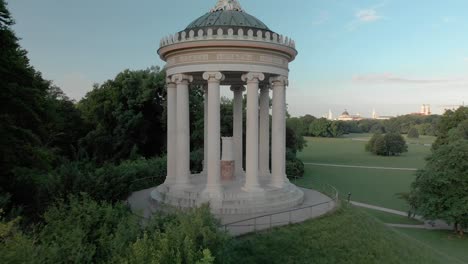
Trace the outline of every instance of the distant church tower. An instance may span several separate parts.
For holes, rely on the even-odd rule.
[[[376,112],[375,108],[374,107],[372,114],[372,119],[377,119],[378,117],[377,113]]]
[[[330,109],[328,114],[328,118],[327,119],[329,120],[333,120],[333,115],[331,109]]]

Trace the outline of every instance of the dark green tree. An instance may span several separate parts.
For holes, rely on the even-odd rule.
[[[408,132],[408,138],[419,138],[419,132],[417,128],[416,127],[412,127]]]
[[[401,134],[395,133],[387,133],[384,137],[387,150],[387,155],[390,156],[399,155],[408,151],[408,147],[405,140]]]
[[[427,160],[427,164],[425,169],[418,171],[416,180],[411,187],[411,197],[412,205],[427,219],[442,219],[454,225],[457,232],[463,235],[463,230],[468,227],[468,140],[464,139],[460,139],[438,147]]]
[[[332,123],[328,120],[324,118],[314,120],[310,125],[309,130],[310,135],[317,137],[329,137],[330,135],[329,129],[331,124]]]

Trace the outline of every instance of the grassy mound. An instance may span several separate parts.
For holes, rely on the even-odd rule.
[[[333,215],[309,221],[299,225],[290,226],[255,235],[248,236],[235,240],[229,250],[231,258],[227,263],[348,263],[409,263],[413,264],[424,263],[451,263],[444,256],[438,255],[425,246],[388,228],[381,222],[361,211],[350,207],[344,206]]]

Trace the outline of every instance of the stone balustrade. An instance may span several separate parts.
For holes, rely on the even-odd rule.
[[[268,42],[272,43],[286,46],[295,49],[295,41],[290,38],[286,36],[276,34],[269,31],[261,30],[256,30],[254,33],[254,30],[250,29],[246,31],[242,28],[235,30],[231,28],[227,29],[218,28],[216,31],[210,28],[206,30],[200,29],[196,32],[193,30],[187,31],[189,32],[184,31],[174,34],[172,34],[161,39],[160,44],[160,48],[170,45],[180,43],[193,41],[214,40],[234,40],[255,41]]]

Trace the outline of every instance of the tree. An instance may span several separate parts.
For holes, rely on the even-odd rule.
[[[84,118],[93,128],[81,141],[81,145],[95,161],[102,163],[106,161],[118,161],[128,158],[132,150],[136,148],[139,154],[144,157],[149,157],[160,155],[165,149],[166,140],[165,121],[165,105],[166,101],[165,78],[165,73],[160,71],[156,66],[148,69],[135,71],[126,70],[118,74],[114,80],[109,80],[100,86],[96,86],[79,102],[78,106]]]
[[[394,133],[389,133],[384,136],[379,133],[373,135],[369,142],[365,146],[366,151],[370,152],[376,155],[385,156],[390,156],[399,155],[403,153],[408,151],[408,147],[404,139],[400,134]]]
[[[310,125],[309,129],[309,133],[313,136],[318,137],[329,137],[329,133],[330,121],[324,118],[320,118],[313,121],[312,122]]]
[[[408,138],[419,138],[419,132],[417,128],[416,127],[412,127],[408,132]]]
[[[459,126],[462,121],[468,120],[468,107],[461,107],[454,111],[449,110],[445,113],[438,123],[437,128],[437,138],[432,147],[435,151],[439,147],[447,144],[450,142],[449,135],[449,131]]]
[[[427,219],[441,219],[453,224],[457,232],[463,235],[463,229],[468,227],[468,140],[463,139],[439,146],[428,159],[425,169],[418,171],[416,180],[411,187],[411,194],[414,207]]]
[[[401,154],[408,151],[408,147],[405,140],[401,134],[395,133],[387,133],[384,137],[388,155],[392,155],[392,156]]]

